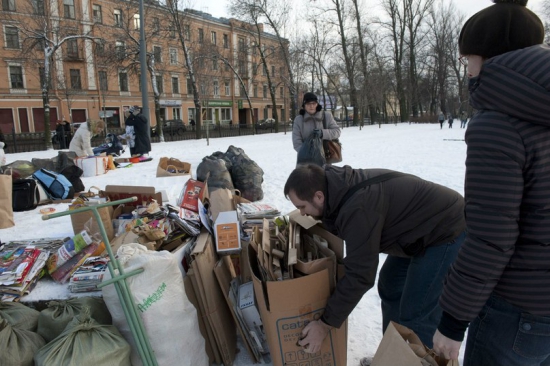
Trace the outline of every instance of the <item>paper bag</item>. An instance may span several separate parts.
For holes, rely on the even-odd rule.
[[[99,226],[96,221],[95,217],[93,215],[92,211],[87,211],[70,215],[74,233],[76,234],[86,229],[87,223],[91,220],[90,234],[93,235],[96,233],[100,233]],[[99,214],[107,235],[108,239],[111,240],[114,236],[114,230],[112,222],[113,214],[113,206],[108,206],[97,209]]]
[[[161,157],[159,163],[157,167],[157,171],[156,176],[159,177],[167,177],[187,175],[191,174],[191,164],[179,160],[174,158]]]
[[[0,174],[0,229],[12,227],[15,225],[14,221],[13,212],[12,193],[13,195],[12,184],[13,186],[12,178],[10,170],[10,174]]]
[[[372,361],[371,366],[393,366],[397,365],[420,366],[459,366],[458,360],[446,360],[436,355],[434,351],[426,347],[412,330],[404,326],[394,322],[390,322]]]

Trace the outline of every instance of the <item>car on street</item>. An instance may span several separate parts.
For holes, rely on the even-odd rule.
[[[164,123],[163,130],[164,134],[176,135],[175,134],[181,135],[187,131],[187,127],[183,122],[181,119],[172,119],[170,120],[166,120]],[[154,126],[150,129],[152,130],[152,134],[156,135],[156,130],[157,126]]]
[[[269,118],[271,119],[266,119],[258,122],[257,127],[257,129],[274,129],[275,127],[275,119]]]

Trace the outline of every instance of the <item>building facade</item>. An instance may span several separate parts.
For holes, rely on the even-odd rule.
[[[0,59],[0,127],[4,133],[35,132],[44,131],[44,85],[49,85],[50,124],[53,129],[57,120],[83,122],[89,119],[103,119],[112,127],[124,127],[123,111],[131,105],[142,105],[139,54],[140,16],[138,2],[121,0],[3,0],[0,15],[0,28],[2,47]],[[279,120],[289,119],[288,106],[287,70],[284,66],[280,43],[276,37],[236,19],[215,18],[206,13],[187,9],[179,12],[179,26],[174,22],[172,12],[157,3],[147,2],[144,15],[148,66],[147,84],[151,126],[156,124],[154,94],[153,90],[157,90],[161,119],[181,119],[186,124],[196,117],[190,70],[192,68],[202,109],[202,118],[206,123],[225,124],[247,124],[273,116],[273,105],[267,77],[272,81]],[[184,43],[188,50],[188,62],[185,58]],[[260,54],[264,54],[265,64],[261,62]],[[284,41],[283,45],[288,51],[288,42]]]

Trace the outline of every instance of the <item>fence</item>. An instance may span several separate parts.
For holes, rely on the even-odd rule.
[[[34,133],[17,133],[5,134],[6,142],[6,146],[3,150],[7,153],[14,153],[38,151],[46,150],[46,145],[44,139],[44,132],[36,132]],[[207,132],[209,138],[218,138],[268,134],[276,132],[274,128],[260,128],[256,126],[235,124],[237,125],[215,125],[201,126],[203,139],[207,137]],[[163,129],[164,141],[168,142],[175,141],[192,140],[196,139],[196,130],[187,125],[185,129],[173,129]],[[93,137],[91,143],[93,147],[101,145],[104,141],[106,133],[112,133],[119,136],[125,132],[123,128],[107,128],[109,130],[98,136]],[[292,123],[281,123],[279,126],[279,132],[283,132],[292,133]],[[352,121],[336,121],[341,128],[352,127]],[[152,143],[160,142],[160,137],[156,134],[152,134],[151,139]],[[397,123],[398,119],[396,116],[395,119],[390,117],[386,123]],[[362,125],[379,124],[378,120],[373,122],[368,121]],[[54,149],[59,149],[61,145],[57,142],[52,144]]]

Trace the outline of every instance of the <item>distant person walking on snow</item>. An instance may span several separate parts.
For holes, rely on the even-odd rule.
[[[450,114],[449,113],[447,117],[448,119],[449,128],[452,128],[452,126],[454,119],[453,121],[453,116]]]
[[[467,118],[467,113],[464,111],[462,111],[461,114],[461,126],[459,127],[464,128],[466,127],[467,120],[468,116]]]
[[[438,117],[438,120],[440,124],[440,128],[442,129],[445,119],[445,115],[441,112]]]

